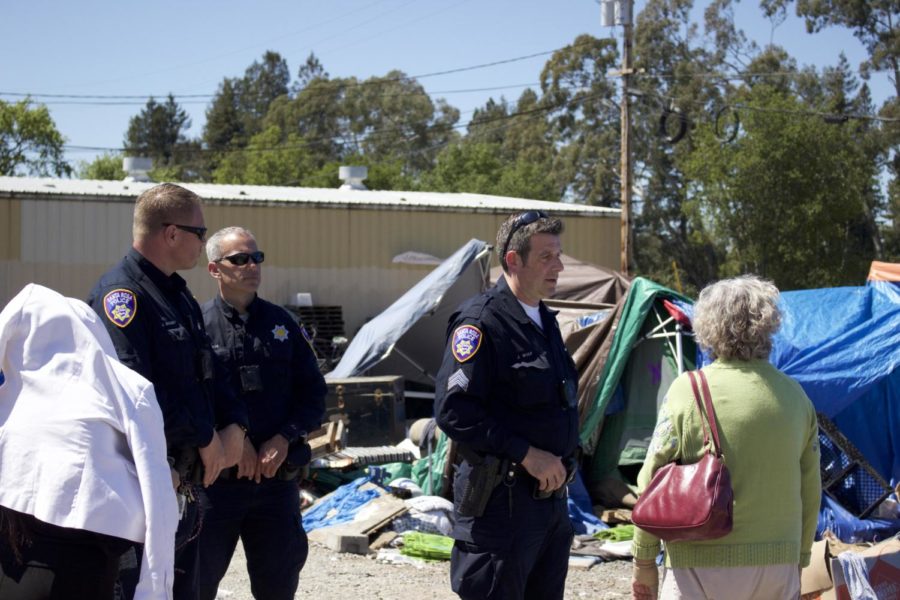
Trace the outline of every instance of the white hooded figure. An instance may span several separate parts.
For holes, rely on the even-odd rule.
[[[171,598],[174,575],[174,537],[178,520],[177,505],[167,460],[162,415],[151,383],[119,362],[111,339],[95,312],[81,301],[65,297],[40,285],[28,284],[0,313],[0,364],[5,380],[0,386],[0,505],[55,526],[99,533],[143,544],[141,575],[134,598]]]

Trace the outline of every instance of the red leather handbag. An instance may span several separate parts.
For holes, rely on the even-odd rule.
[[[638,527],[665,541],[692,541],[718,539],[726,535],[732,530],[733,493],[729,473],[724,461],[709,387],[703,371],[688,372],[697,407],[700,412],[704,435],[704,446],[709,446],[709,437],[697,382],[698,377],[702,386],[709,426],[712,433],[713,445],[696,464],[669,463],[657,470],[651,481],[638,500],[632,512],[632,521]]]

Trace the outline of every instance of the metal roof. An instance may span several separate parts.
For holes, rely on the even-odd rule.
[[[544,210],[559,215],[606,216],[619,218],[619,209],[558,202],[551,202],[480,194],[398,191],[349,190],[345,189],[193,183],[181,184],[193,191],[210,204],[272,204],[293,203],[326,208],[351,208],[429,210],[504,213],[531,210]],[[44,198],[77,198],[108,201],[132,201],[141,193],[157,183],[1,176],[0,181],[0,197],[38,196]]]

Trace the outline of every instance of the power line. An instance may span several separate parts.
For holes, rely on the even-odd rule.
[[[144,106],[149,98],[145,96],[121,95],[88,95],[66,94],[35,94],[0,91],[0,97],[7,96],[37,99],[38,98],[52,98],[48,101],[41,101],[40,104],[51,105],[121,106]],[[538,86],[539,82],[477,88],[469,88],[431,91],[426,93],[432,96],[440,94],[457,94],[518,89]],[[212,99],[216,95],[204,94],[187,94],[178,96],[173,95],[173,98],[201,98]],[[386,92],[379,95],[383,97],[410,95],[416,92]],[[206,104],[206,101],[194,100],[182,101],[178,100],[178,105],[195,105]],[[150,96],[155,98],[160,96]]]
[[[783,109],[751,106],[747,104],[723,101],[718,108],[729,108],[737,110],[747,110],[760,113],[781,114],[822,118],[829,122],[840,122],[848,120],[862,120],[886,123],[900,122],[900,118],[856,113],[839,113],[820,111],[809,109]],[[704,109],[708,108],[708,103],[701,100],[681,100],[672,95],[659,93],[641,91],[635,95],[642,97],[652,97],[660,104],[664,106],[673,106],[680,102],[698,106]],[[631,93],[638,90],[630,90]]]
[[[552,54],[566,48],[589,44],[589,41],[581,44],[572,44],[559,48],[506,59],[451,69],[421,74],[379,78],[372,78],[362,81],[345,81],[341,79],[325,80],[346,87],[355,87],[373,85],[382,85],[388,83],[417,80],[483,69],[518,62]],[[131,99],[164,98],[171,95],[175,98],[214,98],[218,94],[175,94],[125,95],[92,95],[56,94],[29,92],[0,92],[0,96],[43,98],[78,99],[117,100]],[[450,93],[448,92],[432,92],[436,93]]]
[[[498,116],[473,119],[466,122],[450,126],[449,129],[456,130],[466,128],[473,124],[481,125],[501,121],[506,121],[525,116],[534,116],[550,112],[566,106],[576,104],[599,97],[602,93],[595,93],[576,97],[547,106],[543,106]],[[206,153],[227,154],[245,152],[261,152],[294,150],[326,143],[355,144],[358,140],[341,137],[317,138],[307,139],[300,143],[266,147],[246,148],[230,148],[219,150],[204,148],[180,149],[186,153]],[[64,149],[72,151],[115,152],[125,152],[127,148],[122,148],[70,145],[64,145]],[[401,126],[367,131],[366,137],[389,133],[405,129]],[[404,141],[409,141],[413,137],[409,137]]]

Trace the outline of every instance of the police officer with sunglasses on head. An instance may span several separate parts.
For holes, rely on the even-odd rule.
[[[578,440],[577,373],[563,343],[555,315],[541,301],[554,294],[559,274],[562,270],[560,238],[564,224],[539,210],[509,216],[499,228],[496,246],[504,274],[495,287],[463,304],[450,318],[447,347],[436,381],[435,414],[438,425],[456,443],[458,458],[453,487],[455,518],[451,564],[451,587],[462,599],[563,599],[573,529],[567,513],[566,485],[575,472]]]
[[[223,471],[217,482],[208,489],[209,506],[198,542],[205,566],[199,577],[200,599],[213,600],[240,537],[245,551],[253,596],[272,600],[293,599],[308,550],[307,538],[301,526],[298,480],[301,468],[311,460],[305,433],[319,428],[324,414],[325,384],[307,336],[284,309],[258,297],[257,291],[261,282],[261,264],[265,258],[250,230],[231,226],[213,234],[207,243],[208,271],[218,284],[219,295],[203,305],[203,317],[217,355],[232,374],[235,392],[244,400],[249,412],[249,431],[238,466]]]

